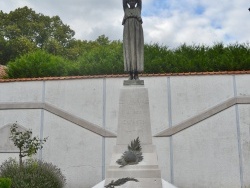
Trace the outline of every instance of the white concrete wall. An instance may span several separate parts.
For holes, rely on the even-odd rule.
[[[225,188],[250,187],[250,104],[237,104],[170,137],[163,138],[155,137],[153,141],[157,148],[158,156],[163,178],[181,188]],[[116,138],[105,138],[51,113],[43,109],[4,109],[0,108],[0,130],[7,124],[17,122],[27,128],[33,129],[33,134],[38,136],[49,137],[48,141],[45,143],[43,151],[36,156],[46,161],[51,162],[61,168],[67,179],[67,188],[90,188],[105,178],[105,166],[109,165],[112,149],[116,142]],[[16,82],[0,83],[0,105],[5,103],[34,102],[47,103],[115,133],[117,130],[119,94],[124,78],[102,78],[96,79],[63,80],[43,81]],[[161,77],[144,77],[145,87],[148,87],[152,131],[153,135],[175,125],[233,97],[240,96],[250,96],[250,75],[225,75],[209,76],[183,76]],[[16,154],[0,153],[0,164],[10,156],[17,156]],[[5,141],[0,139],[0,143]]]

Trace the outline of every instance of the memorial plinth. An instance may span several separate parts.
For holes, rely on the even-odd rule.
[[[127,80],[120,92],[119,105],[118,126],[117,141],[114,147],[111,159],[110,165],[107,169],[105,183],[105,185],[109,184],[112,180],[116,181],[117,179],[129,177],[132,178],[136,178],[139,182],[130,181],[119,187],[124,188],[162,188],[161,172],[158,165],[158,160],[155,147],[152,143],[152,138],[150,118],[148,91],[140,81],[138,85],[132,80],[130,85]],[[135,138],[139,137],[142,149],[143,160],[135,165],[129,165],[122,167],[115,162],[122,156],[122,154],[126,151],[128,146]]]

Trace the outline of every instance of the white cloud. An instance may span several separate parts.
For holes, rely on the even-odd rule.
[[[237,42],[248,42],[250,37],[249,31],[250,29],[250,24],[246,23],[250,15],[247,9],[248,7],[246,2],[242,0],[231,0],[220,2],[213,0],[209,1],[201,0],[178,0],[180,1],[170,0],[168,3],[169,8],[157,13],[158,16],[151,17],[147,17],[146,20],[149,24],[145,26],[145,35],[146,41],[154,41],[154,42],[167,44],[168,46],[173,47],[183,43],[192,44],[204,44],[211,45],[217,42],[224,42],[225,44]]]

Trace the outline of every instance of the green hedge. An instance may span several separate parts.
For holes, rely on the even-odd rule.
[[[225,46],[221,43],[218,43],[212,46],[198,45],[188,45],[184,44],[174,49],[170,49],[166,46],[155,44],[145,44],[145,68],[144,73],[168,73],[191,72],[232,71],[250,70],[250,46],[248,43],[244,44],[238,44],[238,43]],[[104,43],[87,43],[88,45],[82,53],[73,61],[67,60],[62,57],[53,55],[43,51],[37,51],[30,53],[24,55],[12,62],[8,63],[7,70],[8,77],[11,78],[59,76],[95,75],[114,74],[123,74],[123,49],[122,42],[118,41],[107,41]]]
[[[145,45],[145,73],[168,73],[191,72],[197,72],[220,71],[227,71],[246,70],[250,70],[250,48],[249,44],[232,44],[225,47],[221,42],[212,46],[198,45],[188,45],[184,44],[174,49],[169,49],[165,46],[159,46],[158,44],[150,45]]]
[[[11,179],[9,178],[0,178],[0,188],[11,188]]]
[[[7,69],[7,73],[9,78],[20,78],[35,77],[39,77],[60,76],[67,76],[70,69],[70,65],[64,58],[50,54],[44,51],[40,50],[33,52],[24,55],[12,62],[8,63]]]

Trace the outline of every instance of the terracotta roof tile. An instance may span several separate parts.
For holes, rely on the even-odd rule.
[[[5,68],[2,68],[4,66],[0,66],[0,83],[7,82],[14,82],[33,81],[40,81],[59,80],[64,80],[83,79],[88,79],[115,78],[125,78],[129,75],[125,74],[111,75],[94,75],[78,76],[58,77],[53,77],[33,78],[28,78],[8,79],[2,79],[1,76],[1,69],[3,70]],[[211,72],[197,72],[177,73],[169,73],[149,74],[141,74],[140,77],[153,77],[172,76],[189,76],[208,75],[229,75],[246,74],[250,74],[250,70],[246,71],[231,71]],[[4,74],[5,76],[5,72],[4,70]]]

